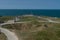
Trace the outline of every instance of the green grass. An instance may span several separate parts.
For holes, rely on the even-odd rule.
[[[31,34],[28,38],[27,36],[26,40],[30,39],[28,40],[60,40],[60,29],[56,29],[60,27],[57,26],[56,28],[52,27],[50,27],[41,31],[33,33],[31,33]],[[35,35],[35,33],[36,33],[36,34]]]
[[[0,16],[0,21],[6,21],[16,18],[13,16],[2,16],[1,18]]]
[[[32,17],[34,16],[30,17],[24,17],[20,18],[19,22],[20,21],[30,21],[37,20],[37,17]]]

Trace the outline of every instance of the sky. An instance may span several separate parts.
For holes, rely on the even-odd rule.
[[[0,0],[0,9],[60,9],[60,0]]]

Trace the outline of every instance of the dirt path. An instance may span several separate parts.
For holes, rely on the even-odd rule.
[[[15,34],[15,33],[12,32],[7,29],[3,28],[0,28],[1,32],[5,34],[7,36],[7,40],[18,40],[18,38]]]

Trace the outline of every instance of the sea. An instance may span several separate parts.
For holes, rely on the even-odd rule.
[[[26,15],[31,14],[41,16],[49,16],[56,17],[60,17],[60,9],[0,9],[0,16],[15,16],[24,15],[28,14]]]

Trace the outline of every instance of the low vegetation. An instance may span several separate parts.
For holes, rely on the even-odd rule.
[[[35,17],[31,18],[33,17],[30,18],[28,17],[24,17],[20,20],[18,21],[32,21],[28,23],[18,23],[5,25],[2,26],[3,28],[12,29],[11,32],[13,30],[17,35],[19,39],[22,38],[24,40],[60,40],[60,24],[55,23],[43,22],[38,22],[38,21]],[[47,26],[47,27],[46,28],[46,26]],[[41,29],[41,30],[40,31],[40,29]]]
[[[3,33],[1,33],[0,36],[0,40],[7,40],[7,38],[5,34]]]
[[[1,16],[0,19],[0,21],[6,21],[14,19],[14,16]]]
[[[48,20],[38,18],[37,16],[25,16],[27,17],[23,16],[18,18],[21,19],[17,22],[22,22],[27,21],[25,22],[30,21],[35,21],[33,20],[42,21],[46,21]]]

